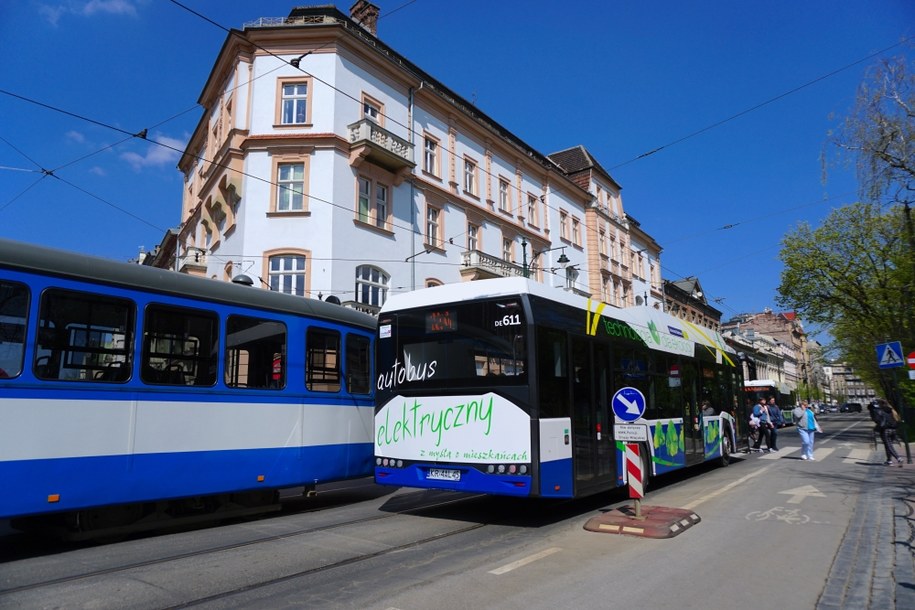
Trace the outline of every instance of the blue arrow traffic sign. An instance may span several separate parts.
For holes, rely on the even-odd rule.
[[[902,352],[901,342],[897,341],[876,345],[877,360],[879,368],[884,369],[889,368],[902,367],[905,363]]]
[[[614,413],[618,419],[628,422],[632,422],[641,418],[645,411],[646,405],[646,401],[644,396],[641,391],[633,387],[622,387],[613,395],[611,403]]]

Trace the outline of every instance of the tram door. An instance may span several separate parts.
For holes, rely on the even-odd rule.
[[[613,449],[612,429],[609,387],[610,373],[610,359],[608,347],[579,338],[572,338],[572,401],[573,453],[576,487],[576,493],[597,488],[609,488],[615,482],[615,455]]]

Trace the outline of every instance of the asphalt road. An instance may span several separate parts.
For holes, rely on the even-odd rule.
[[[796,430],[783,429],[778,453],[737,456],[729,468],[703,466],[687,474],[654,479],[643,504],[691,509],[702,521],[671,539],[652,539],[588,531],[582,526],[601,511],[631,503],[620,491],[574,502],[547,502],[375,487],[370,481],[355,481],[323,490],[317,498],[289,500],[280,514],[175,533],[159,533],[111,543],[61,544],[0,529],[0,608],[376,608],[380,609],[553,608],[815,608],[827,584],[835,559],[860,501],[876,483],[868,476],[883,455],[874,451],[870,421],[860,414],[836,414],[820,418],[825,432],[817,437],[815,462],[801,461]]]

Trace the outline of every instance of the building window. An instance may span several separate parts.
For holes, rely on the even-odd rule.
[[[576,245],[581,246],[581,233],[580,220],[573,217],[571,222],[572,224],[572,242]]]
[[[386,224],[388,205],[388,190],[387,186],[380,184],[376,184],[375,193],[375,206],[374,210],[376,226],[384,228]]]
[[[607,256],[607,251],[606,242],[607,238],[605,230],[601,229],[599,232],[598,244],[599,250],[599,254],[602,256]]]
[[[538,207],[538,198],[534,195],[528,193],[527,208],[527,218],[528,224],[535,226],[539,226],[539,221],[538,216],[539,212]]]
[[[304,178],[305,174],[304,163],[279,163],[277,167],[277,184],[276,211],[281,212],[304,211]]]
[[[513,241],[508,238],[503,238],[502,253],[502,257],[504,261],[513,262]]]
[[[479,250],[479,242],[478,238],[479,232],[479,227],[472,223],[468,223],[467,228],[467,250],[470,251]]]
[[[440,216],[441,212],[438,208],[431,206],[427,206],[426,219],[426,234],[425,236],[426,244],[438,248],[441,244],[441,231]]]
[[[424,162],[423,169],[426,173],[434,176],[438,176],[438,149],[439,145],[438,141],[430,136],[425,136],[424,145]]]
[[[383,105],[370,97],[363,95],[363,118],[367,119],[377,124],[382,125],[383,113]]]
[[[357,217],[359,221],[366,223],[370,223],[371,194],[372,188],[372,184],[370,180],[363,177],[358,177],[358,204]]]
[[[560,238],[568,242],[570,238],[569,217],[567,213],[563,211],[560,211]]]
[[[308,82],[286,82],[281,85],[281,124],[286,125],[302,125],[308,123]]]
[[[357,219],[361,222],[373,225],[386,230],[388,226],[389,196],[389,189],[387,185],[375,182],[365,177],[359,176],[358,181]]]
[[[510,186],[508,181],[500,178],[499,183],[499,210],[506,213],[511,213],[509,194],[509,190]]]
[[[356,268],[355,290],[356,300],[359,303],[379,307],[383,306],[386,300],[389,284],[389,276],[382,270],[376,267],[368,265],[363,265]]]
[[[282,254],[268,257],[268,284],[272,291],[301,296],[305,296],[306,264],[306,257],[302,255]]]
[[[478,196],[477,187],[477,166],[475,162],[469,159],[464,159],[464,190],[466,193],[474,196]]]

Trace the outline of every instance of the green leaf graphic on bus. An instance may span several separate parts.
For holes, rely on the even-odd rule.
[[[656,325],[653,320],[650,320],[648,324],[648,328],[650,332],[652,338],[656,344],[661,344],[661,338]]]
[[[655,425],[654,431],[653,442],[654,446],[658,451],[664,444],[665,438],[662,432],[662,425],[659,423]]]
[[[672,420],[667,423],[666,434],[666,442],[668,453],[671,457],[675,456],[679,453],[681,438],[678,434],[676,426]]]

